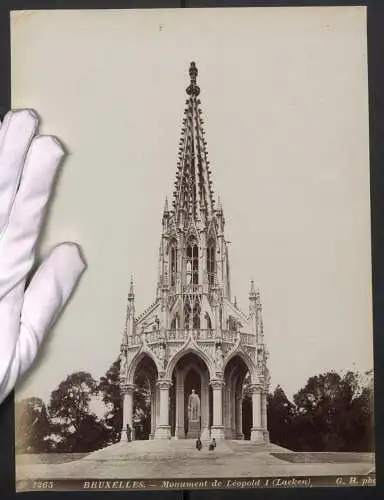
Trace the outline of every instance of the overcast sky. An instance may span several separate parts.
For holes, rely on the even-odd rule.
[[[328,370],[367,369],[372,367],[372,342],[367,73],[365,8],[285,8],[119,11],[53,11],[16,14],[12,23],[12,106],[35,108],[42,118],[41,132],[56,134],[64,143],[68,152],[43,244],[44,251],[61,240],[81,242],[89,267],[72,302],[50,336],[38,364],[18,389],[17,398],[36,396],[46,398],[68,374],[82,369],[99,378],[119,354],[130,273],[134,275],[137,313],[154,301],[164,196],[172,194],[190,61],[196,61],[215,193],[221,197],[226,220],[226,238],[230,241],[231,287],[240,307],[248,313],[249,280],[254,279],[262,294],[266,343],[270,352],[269,366],[273,385],[280,384],[290,396],[303,386],[310,376]]]

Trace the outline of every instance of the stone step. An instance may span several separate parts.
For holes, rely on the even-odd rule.
[[[103,460],[114,459],[124,456],[130,457],[139,456],[147,456],[154,454],[159,457],[163,456],[167,457],[179,454],[184,455],[196,450],[196,439],[171,439],[169,440],[141,440],[129,442],[123,441],[91,453],[82,459],[85,460],[96,460],[102,457]],[[260,453],[267,453],[283,451],[289,451],[276,445],[269,443],[261,443],[246,441],[216,440],[216,444],[215,453],[222,455],[229,455],[235,453],[244,454],[257,452]],[[202,440],[202,452],[209,452],[208,447],[211,440]]]

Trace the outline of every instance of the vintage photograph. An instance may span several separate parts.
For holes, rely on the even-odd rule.
[[[365,7],[266,8],[63,11],[19,11],[12,14],[12,107],[34,108],[41,118],[41,133],[49,129],[61,140],[67,151],[41,246],[42,255],[59,241],[77,241],[82,247],[89,267],[63,316],[58,320],[37,363],[17,387],[15,398],[16,491],[57,490],[200,489],[375,485],[375,447],[373,413],[373,349],[371,279],[368,84]]]

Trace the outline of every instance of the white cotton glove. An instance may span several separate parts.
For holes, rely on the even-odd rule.
[[[35,263],[35,247],[39,237],[55,177],[64,154],[63,149],[55,138],[48,136],[36,136],[38,124],[37,116],[30,110],[9,111],[0,127],[0,404],[12,390],[16,382],[30,367],[45,336],[68,300],[85,267],[78,246],[72,243],[64,243],[56,246],[30,279],[29,274]],[[26,278],[31,281],[26,288]]]

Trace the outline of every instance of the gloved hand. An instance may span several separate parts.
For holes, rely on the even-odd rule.
[[[68,300],[85,267],[78,246],[72,243],[64,243],[56,246],[30,279],[29,275],[35,263],[35,247],[39,237],[55,177],[64,154],[63,149],[55,138],[48,136],[37,136],[38,120],[34,112],[27,110],[9,111],[0,127],[0,404],[12,390],[16,382],[28,369],[32,363],[44,338]]]

